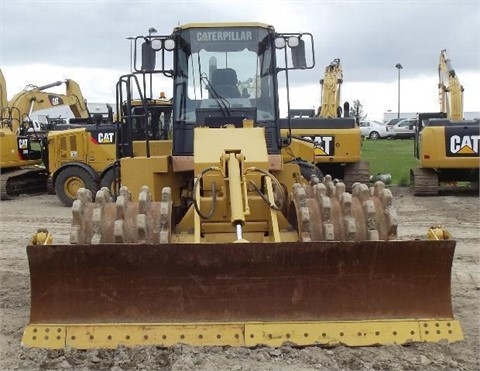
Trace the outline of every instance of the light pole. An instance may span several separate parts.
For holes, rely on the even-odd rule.
[[[125,38],[128,40],[130,40],[130,71],[132,74],[133,70],[133,40],[135,40],[135,37],[131,36]]]
[[[149,36],[150,38],[152,33],[156,33],[158,32],[155,28],[151,27],[150,29],[149,27],[148,34],[149,32]]]
[[[398,63],[394,66],[398,69],[398,110],[398,114],[397,118],[400,118],[400,70],[404,68],[403,67],[400,63]]]

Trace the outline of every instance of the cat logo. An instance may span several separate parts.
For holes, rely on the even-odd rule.
[[[461,156],[470,157],[479,155],[479,147],[480,135],[476,134],[474,135],[452,135],[449,139],[447,150],[447,154],[450,156],[454,156],[458,157]]]
[[[252,31],[246,31],[234,30],[232,31],[207,31],[197,32],[196,41],[201,42],[226,42],[247,41],[252,41],[253,39]]]
[[[334,154],[334,137],[332,136],[315,136],[317,137],[313,137],[307,138],[313,140],[315,144],[315,148],[314,151],[316,156],[333,156]]]
[[[107,144],[114,143],[114,133],[112,132],[108,133],[108,132],[104,133],[98,133],[98,137],[97,139],[98,143],[103,144]]]
[[[19,138],[18,141],[18,149],[21,150],[28,149],[28,139],[26,138]]]
[[[51,105],[54,106],[63,105],[64,103],[63,99],[60,97],[56,95],[49,94],[48,97],[49,100]]]

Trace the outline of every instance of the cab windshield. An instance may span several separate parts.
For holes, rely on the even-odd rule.
[[[227,29],[215,28],[191,28],[180,31],[178,41],[178,57],[176,61],[176,71],[174,84],[175,90],[174,96],[182,98],[175,100],[175,121],[208,125],[207,121],[211,118],[233,117],[241,120],[245,118],[252,119],[256,122],[275,120],[275,72],[272,66],[273,58],[269,30],[261,27],[244,27],[232,28]]]

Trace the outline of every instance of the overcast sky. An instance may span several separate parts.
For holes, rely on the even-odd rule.
[[[71,78],[79,83],[88,102],[115,102],[115,84],[120,74],[128,72],[130,67],[130,45],[126,37],[147,34],[150,27],[156,28],[159,34],[170,34],[176,25],[193,22],[238,21],[254,21],[272,24],[278,32],[310,32],[314,35],[316,67],[312,70],[296,72],[290,77],[292,107],[297,108],[316,108],[320,103],[320,81],[327,65],[335,58],[340,58],[344,73],[342,100],[360,100],[369,118],[381,120],[386,110],[397,111],[397,94],[398,72],[394,65],[401,63],[401,112],[438,111],[437,70],[440,51],[445,48],[464,89],[464,111],[480,111],[480,0],[365,1],[309,1],[303,0],[277,1],[187,1],[135,0],[0,0],[0,65],[6,78],[9,98],[29,84],[41,85],[66,78]]]

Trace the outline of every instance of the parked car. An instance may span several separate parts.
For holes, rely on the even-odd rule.
[[[386,125],[387,132],[389,137],[393,139],[407,139],[415,137],[415,129],[416,119],[405,119],[400,121],[393,125]]]
[[[388,126],[394,125],[400,121],[407,119],[406,117],[401,117],[403,118],[394,118],[388,121],[386,124]]]
[[[387,138],[388,134],[386,130],[386,125],[378,121],[372,120],[364,120],[359,122],[359,126],[361,131],[361,135],[366,138],[373,140],[383,138]]]

